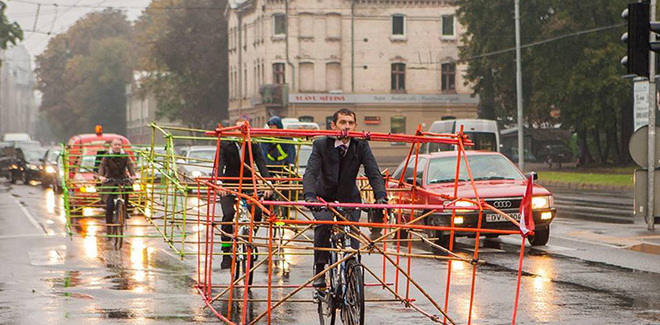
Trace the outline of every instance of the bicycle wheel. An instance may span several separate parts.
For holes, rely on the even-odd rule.
[[[315,296],[317,301],[317,311],[319,315],[319,319],[320,325],[334,325],[335,323],[337,306],[335,300],[337,288],[336,286],[333,286],[334,280],[333,280],[336,269],[333,268],[326,273],[326,281],[330,283],[330,287],[323,291],[316,290]]]
[[[120,201],[117,201],[114,212],[115,216],[115,226],[114,224],[115,232],[114,242],[115,244],[115,249],[118,250],[122,248],[123,242],[124,227],[123,227],[125,220],[126,208],[124,202]]]
[[[243,243],[238,243],[236,249],[235,269],[234,278],[234,282],[247,272],[247,245]],[[252,262],[250,267],[253,268],[256,260],[256,256],[257,250],[255,246],[251,252],[252,258]],[[251,271],[248,281],[248,285],[252,285],[253,281],[253,271]],[[246,236],[249,229],[245,232],[242,228],[239,233]]]
[[[343,301],[341,313],[343,325],[364,325],[364,303],[364,285],[361,265],[353,258],[346,261],[346,290]]]

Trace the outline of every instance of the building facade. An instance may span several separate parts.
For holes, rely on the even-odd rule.
[[[35,79],[31,65],[31,57],[23,45],[17,45],[0,52],[0,61],[2,61],[2,66],[0,70],[0,134],[13,132],[26,133],[34,135],[38,112],[38,108],[36,104],[35,87]]]
[[[146,145],[151,144],[152,134],[152,129],[149,125],[153,122],[162,126],[181,126],[181,123],[169,121],[167,118],[156,119],[156,113],[158,109],[157,101],[153,92],[147,91],[141,89],[141,79],[146,73],[135,71],[132,83],[126,86],[126,94],[127,100],[126,105],[126,126],[128,139],[134,144],[142,144]],[[156,144],[164,144],[165,140],[161,133],[157,133],[154,139]]]
[[[375,132],[412,133],[420,126],[425,129],[434,121],[449,116],[460,118],[475,118],[479,99],[471,96],[472,90],[462,77],[467,66],[456,64],[462,27],[456,21],[454,0],[409,1],[338,0],[320,1],[246,0],[239,3],[230,4],[227,11],[229,49],[229,118],[242,116],[250,118],[253,125],[263,126],[270,116],[296,117],[304,121],[317,122],[322,128],[328,128],[332,112],[343,106],[357,111],[359,130]],[[407,153],[407,147],[397,143],[371,143],[378,158],[394,157],[398,159]]]

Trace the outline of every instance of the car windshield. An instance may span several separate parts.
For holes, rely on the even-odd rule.
[[[33,162],[38,161],[38,160],[43,158],[46,150],[25,150],[24,152],[24,156],[26,161]]]
[[[500,155],[492,154],[494,155],[474,155],[468,156],[468,160],[473,177],[475,181],[490,180],[523,180],[524,176],[520,172],[515,165],[506,158]],[[442,158],[436,158],[431,160],[428,166],[427,177],[427,184],[454,182],[456,172],[456,157],[444,157]],[[461,160],[459,177],[459,181],[465,181],[469,180],[467,169],[465,164],[465,160]]]
[[[86,156],[82,156],[82,159],[80,164],[80,168],[82,172],[94,172],[95,170],[97,157],[94,155],[84,155]]]
[[[189,157],[191,159],[201,161],[214,161],[215,159],[215,150],[198,150],[194,151],[191,151]]]
[[[53,150],[48,153],[47,161],[54,162],[52,161],[56,161],[60,153],[60,151],[58,150]]]

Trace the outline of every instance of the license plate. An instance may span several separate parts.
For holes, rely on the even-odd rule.
[[[510,220],[501,215],[497,214],[487,214],[486,217],[486,221],[489,222],[505,222]],[[510,213],[509,216],[518,221],[520,220],[520,213]]]

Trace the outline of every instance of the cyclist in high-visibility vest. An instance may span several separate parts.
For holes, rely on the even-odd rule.
[[[295,163],[296,150],[294,145],[285,143],[274,143],[262,143],[261,146],[262,151],[266,159],[266,164],[270,166],[274,165],[281,166],[287,166],[294,165]],[[283,129],[282,118],[275,116],[268,120],[267,125],[272,129]]]

